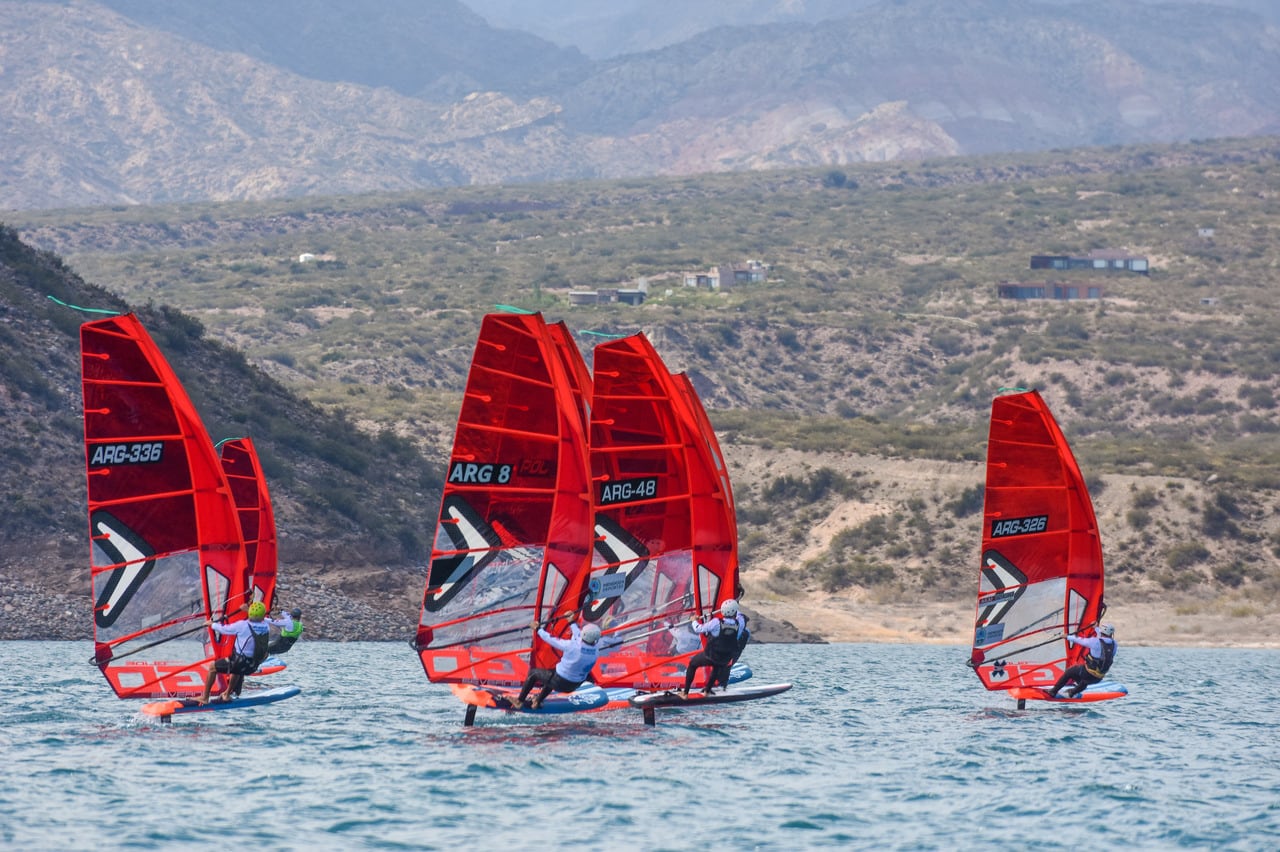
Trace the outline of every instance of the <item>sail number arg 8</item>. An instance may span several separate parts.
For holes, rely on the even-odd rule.
[[[154,463],[158,462],[162,459],[163,442],[127,442],[129,443],[99,444],[94,446],[89,462],[89,466]]]
[[[990,536],[992,538],[1044,532],[1047,527],[1047,515],[993,521]]]
[[[658,486],[658,477],[646,477],[602,483],[598,505],[608,505],[627,502],[634,500],[651,499],[657,496]]]
[[[458,461],[451,465],[448,478],[448,484],[505,484],[511,481],[514,466],[508,464],[479,463]]]

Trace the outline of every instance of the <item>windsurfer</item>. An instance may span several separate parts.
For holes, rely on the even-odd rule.
[[[578,688],[590,675],[597,658],[607,652],[597,647],[602,634],[599,626],[590,623],[581,629],[576,623],[570,625],[571,635],[567,640],[554,636],[534,622],[538,636],[561,652],[562,656],[554,669],[531,669],[515,702],[515,707],[522,707],[534,686],[540,684],[542,688],[530,705],[536,710],[552,691],[571,692]]]
[[[690,626],[693,632],[707,637],[706,647],[690,660],[686,669],[684,686],[681,695],[687,697],[698,669],[710,666],[711,670],[705,689],[705,694],[710,694],[717,683],[727,687],[730,668],[741,652],[738,638],[746,632],[746,619],[740,612],[737,600],[729,599],[722,603],[719,616],[714,615],[702,622],[695,620]]]
[[[296,607],[289,611],[281,611],[279,619],[267,619],[266,622],[271,626],[280,627],[280,633],[272,638],[268,650],[270,654],[279,654],[288,651],[299,639],[304,629],[301,609]]]
[[[207,622],[208,626],[219,636],[235,635],[235,641],[232,656],[216,659],[206,674],[203,696],[198,700],[200,704],[208,703],[214,682],[218,674],[227,675],[227,684],[221,696],[222,701],[228,700],[233,692],[237,691],[243,677],[256,671],[268,654],[269,628],[265,621],[266,607],[260,600],[247,605],[247,619],[228,623]]]
[[[1099,627],[1097,636],[1081,637],[1070,635],[1065,637],[1069,644],[1083,646],[1086,650],[1086,655],[1080,664],[1067,668],[1049,692],[1050,697],[1056,698],[1059,692],[1069,683],[1075,684],[1065,692],[1066,697],[1077,697],[1083,693],[1087,686],[1101,681],[1113,662],[1118,646],[1114,638],[1114,627],[1108,623]]]
[[[665,625],[673,643],[673,654],[680,655],[700,650],[702,642],[701,637],[693,631],[689,622],[682,622],[674,624],[668,621]]]

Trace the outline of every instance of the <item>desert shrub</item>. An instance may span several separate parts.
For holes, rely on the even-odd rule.
[[[1207,548],[1198,542],[1184,542],[1172,546],[1166,553],[1166,562],[1171,569],[1178,570],[1187,568],[1205,561],[1210,554]]]
[[[984,484],[976,484],[961,492],[956,498],[946,503],[944,508],[954,514],[956,518],[965,518],[982,511],[984,501],[985,489]]]
[[[1134,507],[1128,510],[1125,517],[1129,526],[1136,530],[1142,530],[1147,528],[1150,524],[1152,519],[1151,514],[1148,510]]]

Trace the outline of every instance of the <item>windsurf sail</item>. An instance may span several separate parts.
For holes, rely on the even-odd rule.
[[[987,455],[981,560],[971,665],[988,690],[1051,687],[1065,668],[1077,662],[1084,649],[1070,648],[1064,636],[1094,626],[1105,610],[1103,556],[1097,521],[1083,476],[1061,430],[1038,392],[1030,391],[996,397],[992,408]]]
[[[204,620],[226,618],[251,599],[250,570],[236,506],[214,446],[175,373],[135,315],[129,314],[84,323],[81,328],[82,379],[95,654],[94,661],[119,697],[144,698],[188,696],[201,693],[205,666],[213,656],[229,655],[233,636],[216,641]]]
[[[548,325],[540,314],[488,314],[482,321],[455,433],[414,646],[430,681],[511,686],[522,683],[530,666],[552,668],[559,653],[536,636],[530,623],[544,624],[550,633],[563,633],[580,607],[590,561],[591,519],[586,446],[585,369],[564,326]]]
[[[244,585],[251,589],[250,600],[262,601],[270,613],[274,606],[274,595],[278,569],[278,551],[275,522],[270,496],[255,445],[250,437],[224,440],[218,444],[219,456],[236,507],[246,554],[247,574]]]
[[[590,453],[595,514],[595,543],[585,618],[602,626],[604,646],[614,649],[599,662],[596,680],[602,687],[669,688],[682,684],[689,652],[680,653],[671,628],[679,629],[691,616],[716,610],[721,601],[737,594],[736,529],[728,480],[704,412],[691,386],[671,375],[646,336],[640,334],[596,345],[593,355]]]

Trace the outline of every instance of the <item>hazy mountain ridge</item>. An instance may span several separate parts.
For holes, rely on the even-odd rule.
[[[130,19],[101,4],[6,1],[7,28],[0,32],[0,130],[9,142],[0,153],[0,196],[11,209],[189,200],[257,199],[443,186],[671,174],[939,157],[967,153],[1261,134],[1280,129],[1280,39],[1257,16],[1202,4],[1159,8],[1114,1],[1048,6],[1003,0],[919,1],[875,6],[835,21],[718,28],[664,49],[595,62],[521,34],[493,29],[455,2],[399,3],[360,18],[347,1],[221,6],[116,0],[110,6],[138,16]]]

